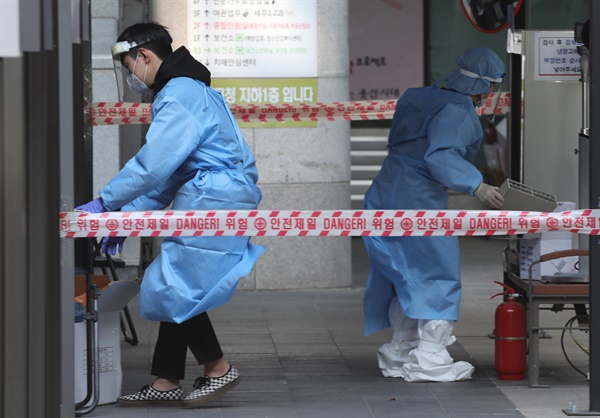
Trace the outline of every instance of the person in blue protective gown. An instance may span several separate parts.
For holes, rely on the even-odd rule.
[[[100,197],[75,209],[89,212],[162,210],[171,205],[173,210],[248,210],[257,208],[262,194],[256,184],[258,176],[254,157],[243,137],[222,95],[210,87],[210,73],[206,67],[194,59],[184,46],[172,52],[172,39],[165,27],[151,22],[136,24],[126,29],[111,50],[117,66],[122,65],[128,72],[127,83],[136,94],[151,89],[154,94],[151,125],[146,135],[146,143],[139,151],[99,193]],[[134,394],[119,397],[117,404],[124,406],[170,405],[194,408],[238,385],[240,379],[238,370],[226,361],[208,316],[206,312],[228,301],[240,278],[248,274],[264,248],[251,244],[248,237],[174,237],[163,239],[160,254],[145,271],[139,301],[141,314],[145,319],[161,321],[152,364],[152,373],[157,379]],[[184,376],[188,346],[206,373],[197,379],[191,392],[185,395],[180,383]],[[103,239],[102,250],[111,255],[122,250],[124,237],[111,237]]]
[[[476,109],[478,104],[489,96],[495,85],[503,80],[504,64],[494,52],[485,47],[466,50],[457,60],[458,69],[450,74],[445,87],[433,86],[409,89],[398,100],[388,140],[389,154],[365,196],[364,209],[448,209],[448,189],[476,197],[492,208],[500,208],[504,200],[496,188],[484,183],[481,173],[470,162],[479,148],[483,133]],[[461,291],[458,238],[453,237],[363,237],[371,263],[364,299],[364,323],[366,335],[391,326],[394,330],[392,341],[378,349],[378,361],[384,377],[401,377],[408,381],[453,381],[470,379],[474,368],[466,362],[454,362],[445,348],[454,342],[453,323],[458,320]]]

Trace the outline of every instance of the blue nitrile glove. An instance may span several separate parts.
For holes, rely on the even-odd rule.
[[[94,213],[102,213],[107,212],[107,210],[103,204],[103,202],[101,198],[97,198],[83,205],[79,206],[75,208],[76,211],[80,211]]]
[[[117,253],[117,246],[118,248],[118,253],[122,252],[123,248],[123,244],[127,237],[105,237],[103,239],[101,248],[102,252],[108,255],[113,256]]]

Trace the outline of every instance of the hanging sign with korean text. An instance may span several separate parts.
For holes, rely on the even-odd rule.
[[[188,4],[188,45],[192,55],[210,69],[214,77],[223,78],[265,78],[282,77],[286,78],[317,77],[317,23],[316,0],[291,1],[285,0],[210,0],[190,0]]]
[[[577,48],[580,44],[575,41],[573,31],[569,31],[559,32],[554,31],[550,32],[535,32],[534,79],[542,81],[578,81],[581,76],[581,70],[580,57]]]

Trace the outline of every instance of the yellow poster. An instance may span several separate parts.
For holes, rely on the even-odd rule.
[[[278,105],[287,104],[312,103],[317,102],[317,78],[255,78],[237,79],[212,79],[211,86],[222,93],[228,104],[247,105],[259,105],[270,104],[275,105],[271,112],[277,112]],[[237,124],[242,128],[316,127],[318,122],[308,120],[292,121],[288,119],[281,122],[245,122],[242,118]]]

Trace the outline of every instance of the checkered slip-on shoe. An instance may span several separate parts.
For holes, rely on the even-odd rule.
[[[238,371],[235,367],[231,366],[228,372],[224,375],[220,377],[212,377],[204,376],[197,378],[193,386],[194,386],[195,390],[187,395],[183,402],[183,408],[195,408],[205,403],[222,395],[228,391],[234,388],[240,383],[241,379]]]
[[[178,407],[182,405],[184,394],[183,388],[181,387],[166,391],[160,391],[155,389],[150,385],[146,385],[139,391],[129,395],[120,396],[117,400],[117,405],[130,407],[145,406],[174,406]]]

